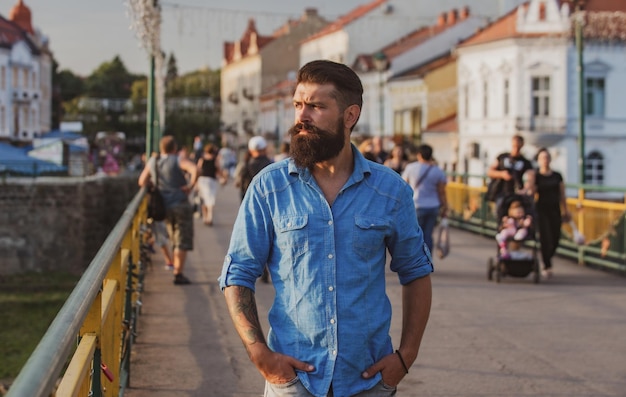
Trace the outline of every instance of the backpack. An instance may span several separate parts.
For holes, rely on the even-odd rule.
[[[156,221],[163,221],[166,217],[166,210],[164,200],[162,195],[157,187],[151,186],[148,191],[149,198],[148,205],[148,217]]]
[[[162,195],[158,187],[158,160],[160,156],[155,159],[155,183],[151,185],[148,191],[149,198],[147,212],[147,216],[155,221],[163,221],[166,217],[166,212],[165,203]]]

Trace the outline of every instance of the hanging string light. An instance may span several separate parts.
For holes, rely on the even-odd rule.
[[[131,28],[135,33],[140,42],[140,46],[146,50],[149,56],[154,57],[155,65],[155,74],[156,102],[159,118],[159,125],[163,128],[165,124],[165,85],[164,54],[161,48],[161,10],[158,4],[158,0],[126,0],[125,3],[127,7],[127,15],[131,21]]]
[[[572,21],[576,21],[580,17],[583,24],[583,34],[586,39],[592,39],[606,41],[626,41],[626,12],[613,11],[595,11],[591,12],[585,11],[577,11],[572,14]],[[572,23],[571,36],[574,37],[574,23]]]

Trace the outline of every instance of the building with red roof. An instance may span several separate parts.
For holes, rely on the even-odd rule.
[[[27,143],[44,132],[49,131],[51,126],[52,62],[52,55],[48,48],[48,40],[39,32],[33,28],[31,11],[22,0],[18,0],[16,4],[10,10],[8,18],[0,15],[0,140],[16,143]]]

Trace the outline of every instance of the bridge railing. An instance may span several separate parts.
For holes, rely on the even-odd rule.
[[[566,184],[567,189],[579,191],[577,197],[567,197],[567,205],[577,229],[585,238],[585,244],[576,244],[573,239],[573,231],[568,223],[563,224],[560,245],[557,253],[574,259],[581,264],[594,265],[620,271],[626,273],[626,199],[626,188],[618,187],[601,187],[594,185]],[[483,175],[449,174],[451,180],[447,186],[447,194],[449,202],[451,225],[463,229],[489,236],[495,236],[497,224],[493,204],[484,199],[487,178]],[[589,199],[585,196],[599,193],[612,194],[613,200]],[[616,202],[615,198],[620,196],[621,200]]]
[[[149,258],[145,250],[145,241],[147,205],[143,188],[135,196],[85,271],[71,294],[9,389],[7,397],[46,397],[52,395],[58,397],[83,396],[122,396],[129,380],[130,368],[130,353],[134,341],[136,317],[141,306],[141,293],[143,285],[143,273]]]

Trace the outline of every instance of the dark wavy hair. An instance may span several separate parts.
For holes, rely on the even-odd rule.
[[[417,152],[424,160],[429,161],[433,158],[432,157],[433,150],[431,146],[426,144],[423,144],[418,147]]]
[[[540,147],[534,157],[535,162],[536,161],[538,160],[538,156],[543,152],[546,152],[551,159],[551,155],[549,151],[546,147],[541,147],[541,149]]]
[[[297,84],[303,83],[326,84],[332,84],[335,88],[333,96],[343,110],[352,105],[356,105],[362,109],[363,97],[363,87],[360,79],[356,73],[346,65],[327,60],[316,60],[305,64],[299,71],[297,77]]]

